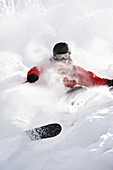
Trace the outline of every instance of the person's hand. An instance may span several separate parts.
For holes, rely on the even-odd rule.
[[[106,83],[109,87],[113,86],[113,80],[107,80]]]
[[[27,78],[27,82],[32,83],[36,82],[39,78],[39,76],[35,74],[30,74]]]

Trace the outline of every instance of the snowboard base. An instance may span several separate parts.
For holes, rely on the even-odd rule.
[[[28,135],[33,141],[38,140],[49,138],[55,137],[56,136],[61,132],[62,128],[60,124],[56,123],[51,123],[53,124],[49,124],[44,126],[39,127],[29,130],[26,131],[26,132]]]

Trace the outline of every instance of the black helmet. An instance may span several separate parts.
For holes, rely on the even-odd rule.
[[[53,56],[56,56],[56,54],[63,54],[67,53],[71,54],[71,52],[67,43],[61,42],[59,43],[57,43],[53,48]]]

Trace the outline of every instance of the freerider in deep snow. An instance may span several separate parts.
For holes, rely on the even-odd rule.
[[[81,86],[90,87],[95,86],[106,85],[110,87],[113,86],[113,80],[109,80],[108,78],[103,78],[96,76],[93,72],[85,70],[85,69],[79,66],[74,65],[72,60],[71,57],[71,51],[67,43],[63,42],[60,42],[55,45],[53,49],[53,55],[50,59],[50,62],[49,67],[52,67],[58,74],[62,81],[66,87],[73,88],[77,86],[77,85]],[[47,69],[40,66],[35,66],[29,70],[27,74],[27,81],[25,82],[33,83],[39,80],[42,75],[46,70]],[[49,76],[48,74],[48,78],[49,80]]]

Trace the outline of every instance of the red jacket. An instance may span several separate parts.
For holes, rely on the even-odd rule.
[[[88,71],[83,68],[82,67],[71,64],[67,64],[69,65],[61,66],[59,65],[54,68],[57,70],[58,74],[60,74],[64,83],[65,86],[72,88],[76,86],[77,85],[79,85],[89,87],[102,85],[106,85],[106,81],[109,79],[105,78],[101,78],[97,76],[93,73],[89,71]],[[37,66],[34,67],[28,71],[27,76],[27,77],[31,74],[35,74],[39,76],[40,78],[40,72]]]

